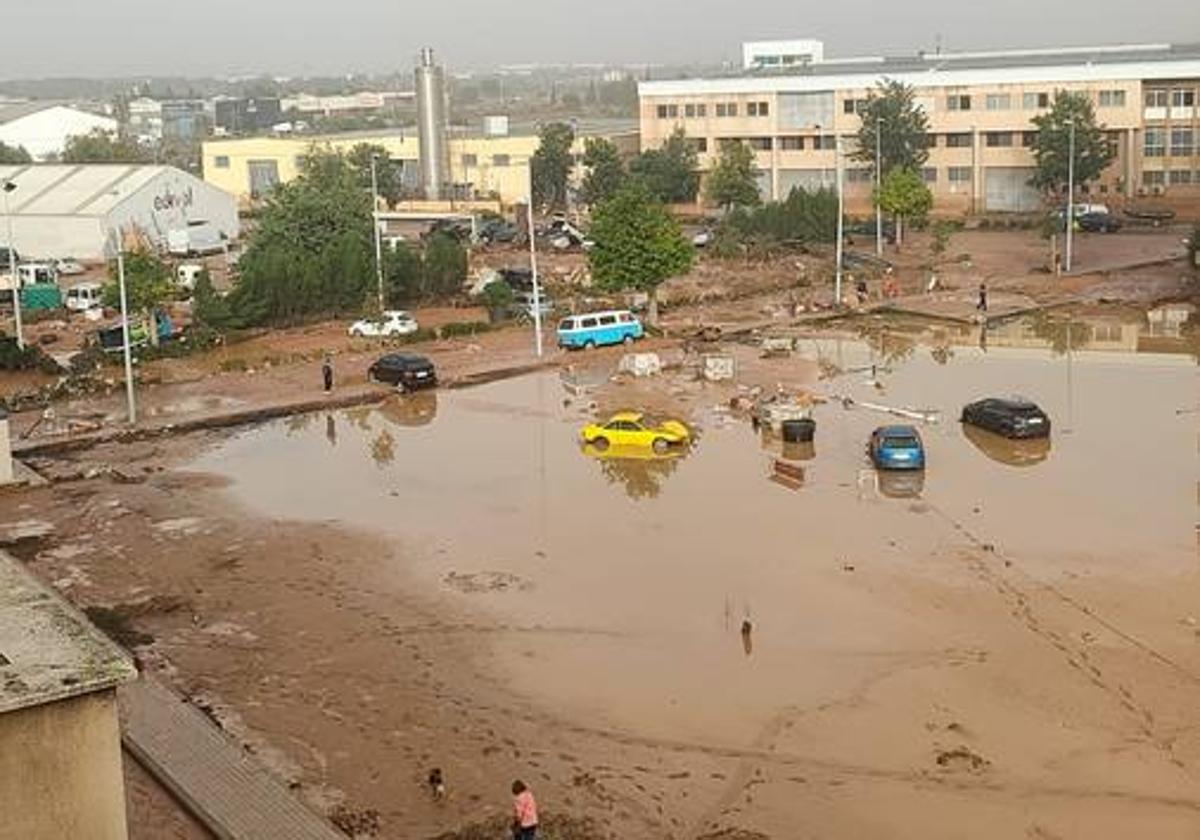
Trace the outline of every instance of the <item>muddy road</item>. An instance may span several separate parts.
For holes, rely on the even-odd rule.
[[[1191,354],[1038,347],[1032,330],[1010,329],[981,349],[971,337],[932,345],[872,337],[806,335],[793,358],[763,362],[742,350],[743,381],[805,383],[820,397],[815,446],[789,449],[726,408],[738,386],[697,384],[678,374],[572,393],[554,371],[472,388],[393,399],[381,407],[306,415],[241,430],[98,448],[40,465],[68,481],[0,501],[0,522],[48,520],[54,533],[18,546],[34,569],[84,606],[105,606],[113,631],[132,630],[140,657],[268,761],[320,810],[374,816],[380,838],[430,837],[504,812],[510,779],[525,778],[548,812],[594,818],[610,836],[693,838],[726,828],[789,837],[1194,837],[1200,830],[1200,734],[1194,699],[1200,683],[1200,577],[1197,573],[1196,364]],[[669,407],[699,432],[690,452],[630,459],[580,451],[577,430],[603,408]],[[870,429],[897,419],[839,401],[839,397],[937,412],[941,422],[921,426],[930,464],[921,478],[877,475],[863,455]],[[1055,421],[1050,443],[1014,444],[958,424],[960,406],[982,395],[1016,392],[1036,399]],[[432,802],[421,783],[433,765],[446,773],[448,799]],[[120,462],[119,480],[88,470]]]

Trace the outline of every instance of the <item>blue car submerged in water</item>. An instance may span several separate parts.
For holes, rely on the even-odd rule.
[[[919,433],[915,427],[907,425],[878,427],[872,434],[868,446],[868,453],[872,462],[878,470],[924,470],[926,461],[925,450]]]

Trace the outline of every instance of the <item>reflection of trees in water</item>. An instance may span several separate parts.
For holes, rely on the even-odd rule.
[[[371,456],[376,465],[381,467],[393,462],[395,455],[395,439],[388,430],[384,428],[370,443]]]
[[[855,325],[856,334],[869,344],[874,351],[880,356],[885,364],[903,362],[912,356],[917,345],[917,341],[914,337],[900,333],[886,323],[863,322]]]
[[[343,416],[355,427],[364,432],[369,432],[373,429],[370,421],[371,415],[375,409],[369,406],[362,406],[345,409]]]
[[[1200,364],[1200,308],[1190,312],[1180,328],[1180,335],[1185,340],[1188,350],[1195,360]]]
[[[1045,312],[1038,312],[1031,317],[1030,327],[1036,337],[1047,342],[1053,353],[1063,356],[1068,349],[1077,350],[1086,346],[1091,338],[1091,330],[1088,324],[1081,321],[1053,315]]]
[[[940,365],[946,365],[954,356],[954,349],[948,344],[939,344],[930,348],[930,355],[935,362]]]
[[[674,458],[608,458],[598,459],[603,474],[610,483],[621,485],[629,497],[635,500],[657,498],[666,480],[675,470],[680,459]]]
[[[385,401],[378,410],[385,419],[397,425],[405,427],[416,427],[428,425],[433,422],[437,414],[438,404],[436,391],[428,390],[410,394],[397,395]]]
[[[290,416],[284,422],[285,433],[289,437],[302,433],[309,428],[315,418],[315,414],[309,413],[303,413]]]

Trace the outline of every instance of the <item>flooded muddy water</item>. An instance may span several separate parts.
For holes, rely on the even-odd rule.
[[[984,745],[991,761],[1025,743],[1024,767],[1083,748],[1060,731],[1064,707],[1077,711],[1076,725],[1109,733],[1109,711],[1091,708],[1088,683],[1060,676],[1061,658],[1019,613],[1048,596],[1043,625],[1061,619],[1069,632],[1108,632],[1120,667],[1132,668],[1123,638],[1172,645],[1178,617],[1159,595],[1196,593],[1196,364],[1190,356],[996,347],[912,348],[884,353],[871,341],[815,336],[801,340],[794,363],[846,371],[813,387],[830,401],[816,406],[814,444],[784,444],[724,410],[734,388],[690,385],[697,441],[689,451],[665,454],[584,451],[577,442],[579,427],[592,420],[585,396],[572,396],[553,373],[461,390],[392,398],[384,407],[302,416],[240,432],[191,467],[227,476],[235,497],[253,512],[276,519],[327,522],[386,533],[403,548],[404,568],[378,568],[380,585],[418,585],[453,604],[529,632],[494,635],[481,666],[495,680],[564,718],[650,737],[743,747],[759,744],[790,712],[808,750],[844,756],[861,748],[819,730],[832,710],[872,706],[872,691],[891,695],[863,731],[899,743],[904,764],[928,749],[919,730],[927,693],[974,707],[975,723],[997,739]],[[867,463],[864,444],[874,426],[911,421],[840,402],[840,398],[938,412],[940,423],[919,424],[929,459],[924,474],[877,474]],[[1051,440],[1016,443],[959,424],[961,406],[979,397],[1014,393],[1037,400],[1055,423]],[[1067,687],[1031,690],[1029,679]]]

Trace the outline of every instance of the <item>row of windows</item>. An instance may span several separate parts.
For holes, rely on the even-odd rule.
[[[1145,171],[1142,175],[1143,185],[1150,186],[1181,185],[1200,184],[1200,171],[1193,172],[1189,170],[1173,170],[1169,171]]]
[[[1157,128],[1147,128],[1144,134],[1144,145],[1143,149],[1145,157],[1164,157],[1168,152],[1172,156],[1191,156],[1196,153],[1195,132],[1190,128],[1174,128],[1170,130],[1168,143],[1168,134],[1165,129]]]
[[[1194,107],[1196,100],[1196,91],[1192,89],[1150,89],[1145,92],[1144,99],[1145,108],[1167,108],[1169,103],[1171,107]]]
[[[954,166],[946,168],[946,176],[949,183],[954,184],[970,183],[972,179],[972,168],[968,166]],[[870,169],[857,167],[845,169],[845,178],[848,183],[855,184],[873,183],[873,175]],[[923,181],[928,184],[936,184],[939,179],[939,169],[935,167],[924,167],[921,171]]]
[[[708,114],[707,103],[692,103],[681,106],[673,104],[657,104],[656,111],[658,119],[678,119],[681,113],[685,119],[707,118]],[[714,108],[715,116],[719,118],[737,117],[739,113],[739,102],[723,102],[715,104]],[[770,113],[769,103],[765,101],[753,101],[746,104],[746,114],[750,117],[768,117]]]
[[[782,136],[776,139],[769,137],[721,138],[721,140],[736,140],[746,143],[757,151],[771,151],[777,142],[778,148],[783,151],[802,151],[808,148],[818,151],[833,151],[836,147],[836,139],[834,135],[819,135],[810,137],[800,136]],[[1014,147],[1019,145],[1028,149],[1036,143],[1037,131],[1024,131],[1022,132],[983,132],[984,142],[987,147],[996,148]],[[943,134],[926,134],[926,148],[936,148],[939,144],[939,137],[944,135],[946,148],[968,148],[972,146],[973,135],[968,132]],[[703,152],[707,151],[707,143],[704,138],[693,139],[698,151]]]

